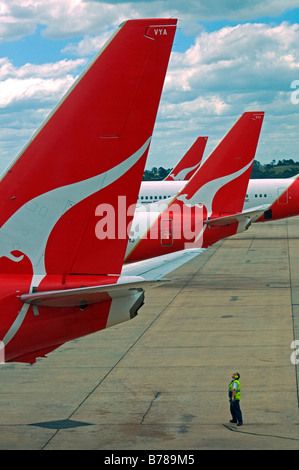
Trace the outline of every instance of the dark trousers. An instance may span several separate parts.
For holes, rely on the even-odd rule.
[[[234,421],[239,423],[243,423],[242,413],[240,407],[240,400],[230,401],[230,409],[233,420]]]

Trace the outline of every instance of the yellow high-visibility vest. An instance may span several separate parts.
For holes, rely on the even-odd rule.
[[[232,381],[229,386],[229,391],[232,392],[233,392],[233,387],[234,383],[237,383],[237,387],[235,396],[235,400],[240,400],[241,396],[241,385],[239,380],[236,379]]]

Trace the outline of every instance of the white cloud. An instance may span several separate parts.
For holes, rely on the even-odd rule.
[[[31,102],[31,106],[33,105],[32,101],[37,99],[39,103],[48,101],[53,102],[57,101],[57,97],[62,95],[69,89],[75,79],[69,75],[62,79],[42,79],[38,78],[24,79],[23,80],[10,78],[0,83],[0,108],[4,108],[10,105],[22,102],[23,104],[29,101]]]
[[[291,25],[285,22],[277,26],[262,24],[241,24],[235,27],[228,27],[212,32],[201,32],[196,38],[193,45],[185,52],[172,54],[168,71],[148,162],[148,168],[163,154],[165,159],[165,166],[169,167],[179,159],[199,135],[209,135],[207,153],[209,153],[244,111],[266,111],[257,157],[261,161],[269,161],[283,157],[299,159],[298,150],[299,106],[291,103],[291,81],[299,78],[299,24]],[[170,142],[176,142],[175,154]]]
[[[11,61],[7,58],[0,58],[0,80],[5,80],[9,78],[16,78],[21,79],[38,77],[36,78],[47,78],[64,77],[67,73],[76,72],[78,68],[82,68],[86,63],[86,59],[69,60],[65,59],[54,63],[47,63],[39,65],[32,64],[28,63],[20,67],[15,67]]]
[[[110,30],[98,36],[86,36],[81,40],[77,43],[72,43],[67,45],[61,52],[63,53],[70,54],[75,56],[84,57],[91,55],[93,55],[100,50],[111,35],[113,31]]]
[[[270,16],[274,17],[289,9],[298,7],[298,0],[273,0],[242,2],[238,0],[230,0],[223,2],[223,0],[189,0],[185,2],[178,0],[131,1],[120,1],[64,0],[0,0],[0,37],[8,40],[17,39],[29,34],[33,34],[38,24],[45,26],[44,35],[49,38],[63,38],[90,35],[99,35],[106,31],[108,26],[116,26],[126,19],[146,17],[177,17],[181,20],[180,24],[185,34],[193,34],[199,31],[199,21],[209,21],[223,19],[238,21],[246,21],[265,16]]]
[[[67,91],[74,81],[76,76],[73,74],[87,62],[83,59],[71,60],[63,60],[56,63],[39,65],[27,64],[21,67],[16,67],[6,58],[1,58],[0,63],[0,108],[5,108],[11,105],[22,104],[27,103],[27,107],[32,106],[35,101],[40,106],[45,102],[56,103],[61,96]]]
[[[78,74],[86,63],[86,59],[66,60],[38,65],[28,63],[21,67],[17,67],[7,58],[0,58],[0,153],[1,157],[0,162],[0,173],[5,169],[11,160],[18,152],[41,124],[59,100],[72,85]]]
[[[184,13],[186,18],[191,18],[195,16],[203,21],[220,20],[225,19],[237,21],[246,21],[261,17],[269,16],[274,17],[282,14],[285,10],[298,7],[298,0],[284,0],[283,2],[279,0],[266,0],[262,2],[259,0],[252,0],[248,1],[232,0],[205,0],[200,1],[196,0],[190,0],[187,2],[183,3],[179,0],[173,0],[171,3],[172,7],[178,11]]]
[[[267,161],[278,158],[273,153],[286,152],[286,157],[299,159],[293,152],[297,147],[297,134],[293,131],[298,125],[299,106],[292,105],[290,101],[290,85],[293,80],[299,79],[299,25],[284,23],[279,25],[255,24],[247,23],[210,32],[199,29],[192,45],[184,52],[173,52],[170,61],[147,166],[172,166],[190,146],[198,135],[208,135],[210,148],[222,138],[242,113],[247,110],[266,111],[261,140],[259,146],[264,152],[258,157]],[[110,35],[106,25],[117,25],[127,17],[151,16],[156,7],[155,17],[166,13],[171,16],[168,4],[177,10],[184,8],[179,26],[194,25],[200,9],[203,13],[202,20],[224,14],[226,8],[229,15],[245,14],[245,9],[263,13],[272,6],[278,14],[285,7],[294,5],[291,1],[283,3],[274,1],[262,2],[254,1],[249,5],[239,2],[221,2],[217,0],[210,2],[169,2],[136,2],[120,5],[107,4],[77,0],[47,0],[13,0],[6,2],[0,1],[0,36],[17,34],[19,25],[19,34],[27,21],[34,30],[37,23],[46,25],[45,33],[49,37],[68,37],[79,34],[78,42],[71,42],[62,52],[83,58],[99,49]],[[41,65],[27,64],[22,67],[16,67],[4,57],[0,62],[0,106],[2,111],[16,110],[20,105],[24,114],[28,112],[30,122],[20,136],[20,148],[42,121],[36,123],[37,112],[55,104],[74,80],[85,59],[67,60]],[[9,136],[13,134],[14,126],[10,127],[8,111],[7,120],[0,122],[9,130],[6,136],[1,132],[6,144],[1,143],[0,154],[7,153]],[[1,16],[5,18],[16,19],[15,29],[1,31]],[[195,12],[192,18],[189,13],[192,6]],[[12,149],[17,146],[14,138]],[[41,112],[39,117],[47,117]],[[164,159],[161,164],[161,154]]]
[[[49,38],[64,38],[95,34],[99,34],[107,30],[108,25],[116,26],[122,21],[131,17],[131,14],[136,14],[135,10],[130,4],[116,5],[78,0],[0,0],[0,37],[7,40],[15,40],[29,34],[33,34],[38,24],[45,26],[42,34]]]
[[[205,113],[205,115],[220,115],[226,112],[229,108],[229,104],[225,103],[219,96],[215,95],[211,95],[205,97],[199,96],[191,101],[185,101],[178,103],[162,103],[160,110],[160,117],[163,119],[176,119],[183,120],[187,118],[191,119],[200,113]]]
[[[263,24],[246,24],[233,27],[226,27],[212,33],[204,32],[197,37],[194,44],[185,53],[174,53],[171,62],[171,67],[166,84],[167,90],[195,91],[226,90],[234,91],[239,90],[275,89],[280,90],[282,86],[289,85],[291,75],[299,75],[299,25],[290,25],[284,22],[280,25],[273,27]]]
[[[204,32],[199,35],[192,46],[184,53],[173,53],[165,83],[164,96],[166,101],[175,105],[184,110],[185,115],[189,104],[190,112],[194,109],[205,105],[209,115],[211,108],[211,103],[217,104],[215,114],[227,113],[229,108],[234,112],[237,106],[241,109],[253,102],[269,106],[275,99],[277,94],[289,91],[292,80],[299,78],[299,24],[291,25],[287,22],[275,27],[263,24],[246,24],[233,27],[226,27],[211,33]]]

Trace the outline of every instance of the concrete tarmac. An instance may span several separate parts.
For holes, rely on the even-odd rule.
[[[299,449],[298,403],[298,378],[299,346],[297,355],[290,343],[299,338],[299,217],[287,220],[254,225],[247,232],[220,242],[170,275],[173,281],[166,285],[152,287],[146,291],[146,302],[134,320],[64,345],[34,365],[0,364],[1,409],[0,418],[0,449],[12,450],[25,449],[43,450],[102,449],[109,455],[116,450],[176,450],[267,449],[284,450]],[[245,424],[239,428],[231,424],[227,391],[231,376],[234,371],[240,371],[242,388],[241,407]]]

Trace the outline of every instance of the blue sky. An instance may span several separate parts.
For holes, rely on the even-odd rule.
[[[173,167],[200,134],[209,136],[205,157],[209,154],[244,111],[266,111],[256,158],[263,163],[284,158],[293,158],[299,161],[298,141],[299,105],[292,98],[292,82],[299,79],[299,1],[291,0],[280,1],[276,0],[259,1],[221,0],[200,1],[162,0],[124,2],[120,1],[58,0],[0,0],[0,172],[2,172],[39,126],[72,83],[119,23],[129,18],[174,16],[180,20],[166,78],[147,164],[147,168],[154,166]]]

